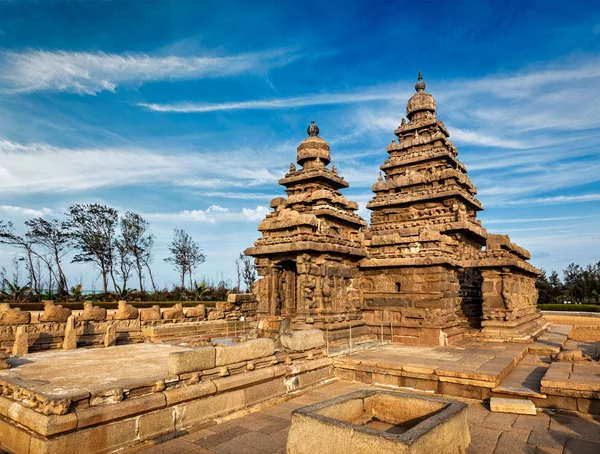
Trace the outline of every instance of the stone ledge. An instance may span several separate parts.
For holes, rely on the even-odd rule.
[[[271,339],[262,338],[244,342],[234,346],[219,347],[219,346],[215,347],[216,353],[216,367],[223,366],[230,364],[257,359],[262,357],[271,356],[275,353],[275,348],[274,341]]]

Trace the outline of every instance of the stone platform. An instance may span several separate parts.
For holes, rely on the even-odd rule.
[[[52,400],[63,399],[78,401],[85,397],[98,395],[114,389],[133,390],[141,387],[154,385],[157,381],[166,379],[169,375],[167,358],[170,353],[181,350],[181,348],[165,344],[134,344],[100,349],[83,349],[67,351],[52,351],[12,357],[8,361],[12,368],[0,372],[0,383],[12,384],[28,391]]]
[[[207,346],[193,349],[165,344],[141,344],[118,346],[101,349],[87,349],[31,354],[9,359],[12,369],[0,372],[0,448],[16,454],[50,454],[107,453],[137,446],[146,441],[168,434],[179,433],[211,419],[273,399],[331,379],[330,358],[326,357],[323,336],[296,348],[297,339],[291,334],[286,347],[276,350],[273,340],[264,338],[229,345]]]
[[[527,344],[509,343],[497,344],[460,341],[452,346],[444,347],[411,346],[403,345],[389,345],[333,359],[335,374],[340,379],[371,384],[414,389],[448,395],[484,399],[489,397],[491,392],[514,368],[521,360],[527,352]]]

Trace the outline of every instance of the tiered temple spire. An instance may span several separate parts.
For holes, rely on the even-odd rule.
[[[272,316],[293,316],[294,324],[314,323],[321,327],[342,313],[355,318],[360,318],[358,284],[358,261],[367,254],[362,244],[362,228],[366,226],[366,221],[354,212],[359,208],[356,202],[348,201],[339,191],[350,186],[337,172],[335,166],[327,168],[331,161],[329,144],[320,137],[318,127],[313,120],[307,130],[308,136],[298,147],[296,161],[300,168],[291,165],[290,170],[278,183],[286,188],[287,198],[279,197],[271,201],[272,212],[261,222],[258,228],[262,235],[246,253],[255,257],[259,274],[264,277],[258,281],[256,290],[259,296],[259,310]]]

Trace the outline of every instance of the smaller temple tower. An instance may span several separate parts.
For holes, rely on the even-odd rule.
[[[354,212],[359,208],[356,203],[346,199],[339,191],[350,186],[337,172],[336,166],[328,167],[331,161],[329,144],[320,137],[317,125],[312,121],[307,131],[309,136],[298,146],[296,161],[300,169],[291,163],[289,172],[278,183],[286,188],[287,197],[279,197],[272,200],[270,205],[273,210],[260,224],[258,229],[263,235],[244,253],[255,258],[259,277],[254,289],[259,305],[259,313],[272,322],[270,327],[276,330],[278,321],[289,317],[294,329],[315,327],[334,331],[352,326],[363,326],[360,304],[358,262],[367,255],[362,243],[363,237],[362,230],[366,225],[366,221]]]

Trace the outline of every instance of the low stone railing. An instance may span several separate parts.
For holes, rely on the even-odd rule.
[[[23,311],[18,308],[11,308],[8,303],[0,303],[0,353],[24,354],[31,352],[52,349],[84,347],[97,347],[105,345],[142,342],[146,340],[160,340],[162,333],[168,332],[168,327],[191,322],[198,322],[196,327],[182,326],[170,331],[167,337],[177,338],[177,336],[210,334],[227,335],[231,324],[231,334],[236,330],[235,322],[254,320],[256,313],[256,302],[251,294],[236,294],[228,296],[228,302],[218,302],[214,308],[207,308],[200,302],[196,307],[184,309],[181,303],[162,310],[158,304],[150,308],[139,309],[121,300],[116,311],[108,311],[89,302],[84,303],[84,310],[76,313],[51,301],[45,302],[44,311],[40,313]],[[115,332],[114,342],[106,338],[113,328]]]

